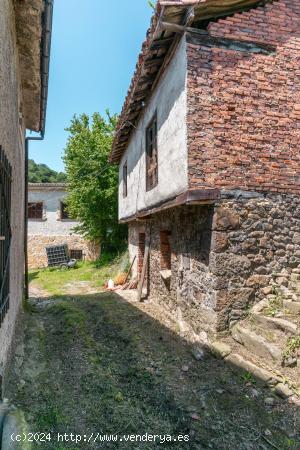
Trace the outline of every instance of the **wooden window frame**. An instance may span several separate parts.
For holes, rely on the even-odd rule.
[[[35,202],[32,201],[28,202],[28,218],[29,220],[33,220],[40,221],[44,219],[44,203],[41,201]],[[37,208],[36,209],[36,205],[41,205],[41,207]],[[35,209],[34,210],[33,205],[35,205]],[[32,211],[34,211],[34,215],[33,213]]]
[[[146,129],[146,137],[145,135],[146,141],[146,191],[149,191],[156,187],[158,183],[158,152],[157,143],[158,141],[157,136],[158,132],[157,127],[157,114],[156,112]]]
[[[172,233],[168,230],[161,230],[160,233],[160,264],[161,270],[171,270],[172,264],[172,252],[170,238]]]
[[[126,161],[123,166],[123,171],[122,175],[123,183],[123,198],[126,198],[128,194],[128,166],[127,161]]]

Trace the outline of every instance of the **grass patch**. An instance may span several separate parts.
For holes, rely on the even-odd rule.
[[[61,270],[58,268],[48,268],[37,270],[32,270],[29,275],[33,286],[38,286],[50,294],[56,296],[64,295],[66,293],[68,286],[77,286],[80,290],[80,283],[82,283],[82,290],[84,293],[87,287],[100,290],[109,278],[113,278],[121,271],[126,271],[128,264],[128,256],[126,252],[116,255],[104,254],[102,258],[95,262],[78,262],[75,268],[67,270]]]

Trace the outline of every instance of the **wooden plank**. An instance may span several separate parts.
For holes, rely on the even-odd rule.
[[[138,290],[138,294],[137,298],[139,302],[140,302],[142,298],[142,294],[145,276],[146,275],[148,260],[149,257],[150,243],[147,243],[145,249],[142,271],[141,276],[139,282]]]
[[[136,255],[135,255],[128,271],[124,284],[126,284],[127,281],[132,269],[134,263],[136,259]]]
[[[153,41],[150,48],[153,50],[163,47],[167,47],[172,43],[173,39],[173,37],[169,38],[167,38]]]
[[[232,49],[239,51],[262,53],[263,54],[269,54],[277,50],[275,46],[263,43],[264,42],[236,40],[228,38],[223,38],[211,36],[207,31],[167,22],[161,22],[161,27],[166,30],[181,34],[188,33],[187,37],[189,42],[193,40],[197,40],[197,43],[211,47],[216,47]]]

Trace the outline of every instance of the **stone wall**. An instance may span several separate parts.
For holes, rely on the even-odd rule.
[[[23,295],[24,257],[24,165],[25,158],[24,151],[24,124],[21,118],[22,106],[21,82],[20,77],[17,45],[16,40],[15,19],[13,5],[10,0],[0,0],[0,144],[5,152],[12,166],[12,208],[11,217],[12,237],[10,259],[10,305],[9,310],[0,328],[0,377],[6,363],[14,334],[16,321],[19,314]]]
[[[266,195],[250,192],[228,191],[222,194],[222,198],[216,205],[178,207],[155,215],[145,224],[141,225],[137,222],[131,222],[129,226],[129,237],[138,236],[141,229],[146,231],[147,236],[151,235],[151,246],[149,270],[149,294],[151,299],[160,303],[171,311],[179,319],[188,322],[198,334],[202,330],[209,332],[225,331],[236,321],[244,317],[250,306],[264,297],[264,290],[270,283],[273,274],[284,269],[288,272],[300,265],[300,197],[291,195],[270,194]],[[162,276],[160,231],[170,231],[169,239],[171,246],[171,277],[168,281]],[[131,260],[138,252],[137,240],[129,242]]]
[[[266,55],[250,51],[239,51],[232,46],[227,48],[225,44],[218,47],[218,41],[211,47],[201,44],[201,37],[197,43],[190,40],[187,45],[188,63],[188,118],[189,188],[213,188],[253,190],[267,192],[300,193],[300,169],[299,150],[300,128],[300,80],[299,65],[300,43],[300,0],[279,0],[266,5],[210,23],[208,29],[210,36],[233,39],[251,44],[255,48],[255,42],[276,46],[275,52]]]
[[[69,250],[83,250],[84,260],[90,261],[94,261],[98,258],[100,254],[100,250],[99,246],[84,239],[80,236],[74,234],[69,236],[63,235],[58,236],[52,235],[28,235],[28,259],[29,267],[30,269],[47,267],[48,263],[47,261],[47,257],[45,248],[46,246],[66,244],[68,245]]]

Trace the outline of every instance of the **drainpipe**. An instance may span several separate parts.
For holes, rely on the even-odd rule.
[[[29,136],[25,138],[25,182],[24,203],[25,201],[24,210],[24,257],[25,261],[24,280],[24,295],[25,299],[29,299],[29,288],[28,265],[28,169],[29,147],[29,141],[38,141],[44,139],[45,131],[46,113],[48,93],[49,70],[50,60],[51,37],[53,13],[53,8],[54,0],[45,0],[45,6],[43,14],[43,28],[41,44],[41,96],[40,119],[40,136],[31,137]]]

